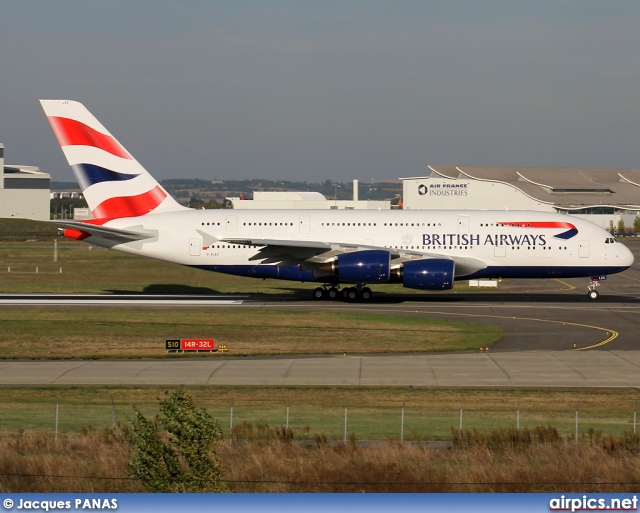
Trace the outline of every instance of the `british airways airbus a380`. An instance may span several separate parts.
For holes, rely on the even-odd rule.
[[[446,290],[452,288],[454,280],[481,278],[590,278],[589,298],[598,299],[597,283],[604,276],[625,270],[633,264],[632,253],[606,231],[590,222],[565,215],[532,211],[454,211],[280,210],[193,210],[178,204],[81,103],[65,100],[40,100],[43,108],[92,212],[94,219],[80,222],[60,221],[64,236],[119,251],[216,272],[249,277],[280,279],[323,284],[314,290],[315,299],[342,296],[349,299],[370,299],[369,284],[402,283],[404,287],[423,290]]]

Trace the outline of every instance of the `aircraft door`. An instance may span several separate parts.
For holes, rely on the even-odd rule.
[[[300,216],[299,220],[300,224],[299,225],[301,234],[306,234],[310,233],[310,216]]]
[[[235,233],[237,230],[237,216],[233,215],[230,215],[226,217],[226,231],[228,232]]]
[[[580,242],[579,240],[578,254],[580,258],[588,258],[590,255],[589,245],[589,241],[587,240],[581,240]]]
[[[497,257],[505,257],[506,255],[506,246],[504,245],[498,245],[494,246],[494,255]]]
[[[202,244],[202,240],[198,238],[190,238],[189,251],[190,256],[199,256],[201,253]]]

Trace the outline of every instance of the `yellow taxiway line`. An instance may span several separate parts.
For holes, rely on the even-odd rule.
[[[593,345],[577,348],[573,348],[574,351],[582,351],[604,346],[614,340],[619,336],[618,332],[610,329],[591,325],[561,321],[536,318],[510,316],[490,315],[437,311],[421,310],[410,308],[416,313],[444,315],[466,317],[504,319],[559,324],[570,326],[581,327],[606,332],[608,336],[605,340]],[[376,309],[376,313],[398,313],[397,309],[383,309]],[[347,310],[354,311],[361,311],[372,312],[367,308],[351,307]],[[344,306],[332,308],[328,305],[324,305],[324,308],[345,310]],[[287,305],[286,308],[290,308],[294,305]],[[400,311],[406,311],[410,309],[403,310]]]

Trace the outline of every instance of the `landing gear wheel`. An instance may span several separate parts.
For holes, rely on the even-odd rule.
[[[333,300],[337,298],[339,294],[338,289],[334,287],[332,287],[328,289],[327,294],[327,298]]]
[[[313,298],[316,300],[321,300],[325,298],[326,297],[326,293],[324,289],[320,287],[317,288],[313,290]]]
[[[599,298],[599,294],[598,291],[594,290],[589,290],[588,294],[588,298],[591,300],[596,300]]]
[[[358,290],[355,288],[348,288],[346,293],[346,297],[348,301],[356,301],[358,298]]]
[[[366,287],[365,287],[361,289],[360,295],[361,299],[365,301],[369,301],[372,297],[372,292],[370,288]]]

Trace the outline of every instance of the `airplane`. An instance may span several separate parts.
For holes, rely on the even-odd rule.
[[[131,254],[215,272],[241,276],[319,283],[312,293],[315,299],[371,300],[371,284],[400,283],[406,288],[428,291],[450,290],[456,280],[487,278],[589,278],[588,297],[595,300],[600,296],[596,289],[607,275],[623,271],[633,264],[633,254],[607,231],[586,220],[564,214],[532,211],[322,210],[265,210],[191,209],[179,204],[81,103],[68,100],[39,100],[80,186],[94,218],[84,221],[56,220],[64,237]]]

